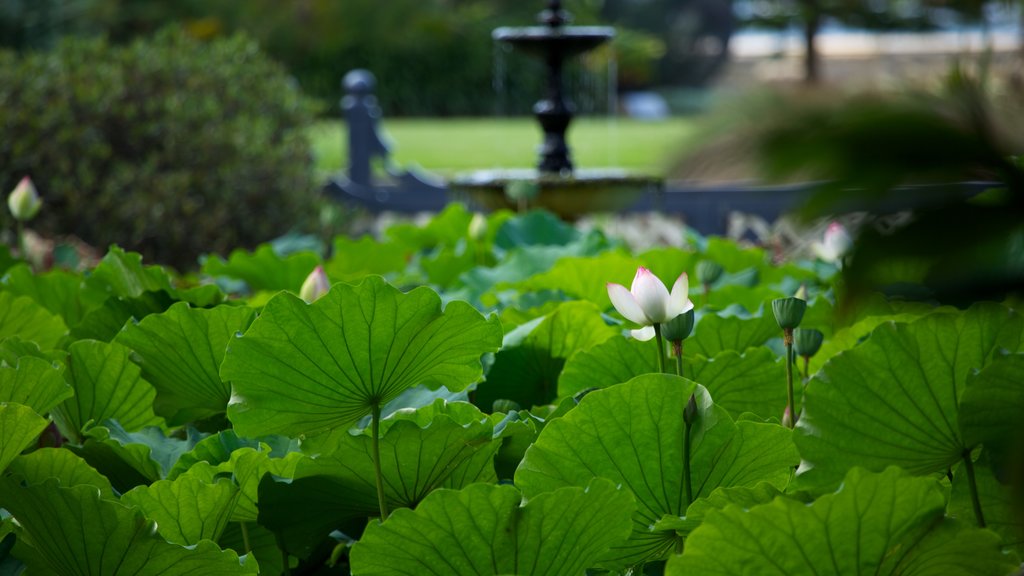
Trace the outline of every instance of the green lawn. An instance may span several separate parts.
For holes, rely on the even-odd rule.
[[[399,165],[417,165],[429,171],[448,176],[458,172],[478,169],[528,167],[536,165],[536,150],[541,140],[541,131],[533,118],[425,119],[385,119],[382,124],[385,133],[391,141],[392,154]],[[579,118],[570,127],[569,140],[576,166],[582,168],[605,167],[621,167],[631,170],[663,174],[681,150],[695,135],[694,120],[677,118],[654,122],[625,119]],[[313,127],[311,135],[317,158],[317,169],[321,172],[333,172],[344,168],[347,135],[342,121],[324,121]]]

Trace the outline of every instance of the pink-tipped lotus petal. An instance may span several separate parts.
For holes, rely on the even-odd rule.
[[[640,266],[630,291],[650,323],[661,323],[670,319],[669,313],[669,291],[661,281],[646,268]]]
[[[608,283],[607,288],[609,297],[616,310],[626,319],[637,324],[647,324],[650,322],[630,291],[620,284]]]
[[[648,341],[655,337],[656,334],[653,326],[646,326],[642,328],[635,330],[631,330],[630,333],[633,338],[637,340],[644,341]]]
[[[689,288],[687,275],[684,271],[678,278],[671,289],[668,313],[668,317],[670,320],[694,307],[688,296]]]
[[[329,291],[331,287],[330,282],[322,266],[318,265],[306,278],[300,290],[300,297],[308,303],[311,303],[318,299]]]

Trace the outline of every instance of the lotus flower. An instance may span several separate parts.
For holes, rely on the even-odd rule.
[[[322,266],[318,265],[306,278],[300,290],[299,296],[308,303],[312,303],[330,290],[330,282]]]
[[[619,313],[628,320],[644,327],[630,332],[637,340],[649,340],[655,335],[654,324],[662,324],[695,307],[688,297],[688,278],[686,273],[681,274],[672,287],[671,293],[657,277],[646,268],[639,267],[629,290],[620,284],[608,283],[607,288],[612,304]]]
[[[26,222],[30,220],[38,213],[42,203],[36,190],[31,180],[28,176],[24,176],[8,197],[8,206],[15,219],[22,222]]]
[[[851,236],[844,226],[837,221],[833,221],[828,226],[824,234],[822,242],[815,244],[814,249],[817,255],[822,259],[831,262],[835,262],[839,261],[849,252],[852,247],[853,242]]]

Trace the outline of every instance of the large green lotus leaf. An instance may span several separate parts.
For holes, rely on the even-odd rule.
[[[979,501],[986,526],[1001,536],[1003,545],[1013,550],[1019,555],[1024,554],[1024,519],[1018,513],[1020,504],[1014,501],[1011,486],[1001,483],[993,472],[986,449],[974,465],[974,469]],[[966,524],[977,525],[966,467],[961,465],[954,472],[951,491],[947,513]]]
[[[712,314],[705,315],[697,322],[692,336],[686,340],[685,349],[686,354],[699,354],[706,357],[712,357],[722,352],[730,350],[740,352],[744,351],[748,348],[761,346],[771,338],[781,337],[782,333],[771,313],[766,313],[762,310],[757,315],[749,317],[735,316],[723,316]]]
[[[558,379],[558,396],[569,397],[589,388],[603,388],[628,381],[640,375],[658,372],[657,345],[653,340],[646,342],[624,337],[612,337],[586,350],[581,350],[568,359]]]
[[[207,259],[200,270],[203,274],[214,277],[225,277],[244,281],[252,292],[267,291],[290,290],[297,292],[308,275],[320,262],[320,257],[314,252],[305,251],[282,256],[278,255],[271,244],[262,244],[254,252],[238,249],[232,252],[226,262],[217,255]]]
[[[4,471],[10,463],[23,450],[31,444],[47,426],[48,422],[30,408],[21,404],[0,402],[0,474]]]
[[[61,402],[74,395],[74,390],[64,381],[59,368],[52,363],[35,357],[23,357],[18,360],[16,367],[0,365],[0,402],[14,402],[28,406],[40,414],[46,414]]]
[[[187,474],[200,478],[207,482],[211,483],[228,474],[239,488],[239,495],[237,501],[231,510],[230,520],[234,522],[255,522],[258,517],[258,498],[260,481],[265,474],[286,478],[295,476],[297,464],[308,459],[299,453],[293,452],[279,458],[271,457],[271,452],[265,444],[257,448],[245,447],[234,450],[226,461],[214,464],[206,461],[197,462],[188,469]]]
[[[88,289],[103,291],[108,295],[129,298],[137,298],[146,292],[164,291],[170,294],[174,293],[170,277],[161,266],[143,266],[141,254],[126,251],[116,246],[111,246],[108,252],[97,266],[90,273],[84,282]]]
[[[282,554],[274,534],[265,528],[255,523],[246,523],[243,530],[243,524],[238,522],[230,522],[225,529],[218,543],[223,549],[232,549],[239,553],[250,553],[259,560],[260,574],[275,575],[284,574]]]
[[[585,488],[569,487],[531,498],[524,505],[516,487],[476,484],[459,491],[440,490],[430,495],[415,511],[407,509],[398,510],[384,523],[372,522],[351,552],[352,575],[410,574],[447,576],[516,574],[521,576],[581,574],[612,546],[621,543],[628,536],[633,502],[628,492],[603,479],[596,479]]]
[[[910,311],[891,314],[884,314],[864,317],[853,324],[837,331],[826,339],[816,355],[811,358],[810,365],[810,370],[813,375],[830,359],[841,352],[853,348],[859,344],[877,327],[887,322],[906,323],[914,321],[926,314],[918,311]],[[934,313],[956,313],[956,308],[933,308]]]
[[[400,223],[390,226],[385,232],[388,238],[394,242],[418,250],[428,248],[443,244],[451,245],[466,237],[473,215],[463,203],[455,202],[448,204],[442,211],[434,216],[424,225],[420,225],[412,223]]]
[[[163,312],[172,305],[175,301],[168,292],[162,291],[145,292],[136,297],[115,296],[108,298],[100,307],[88,312],[81,322],[72,328],[71,335],[74,339],[91,339],[103,341],[111,341],[118,335],[126,323],[132,319],[139,320],[151,314]]]
[[[516,216],[505,221],[497,232],[494,243],[498,247],[507,250],[525,246],[545,245],[554,246],[564,246],[577,240],[581,233],[570,225],[548,212],[535,210],[525,214]]]
[[[468,304],[458,301],[450,302],[442,313],[441,300],[435,292],[422,286],[404,294],[374,275],[356,286],[336,284],[329,293],[310,305],[288,292],[274,297],[244,336],[230,343],[220,375],[235,386],[228,414],[239,434],[246,436],[316,434],[352,424],[371,411],[372,405],[382,406],[408,388],[422,383],[432,388],[444,385],[455,392],[481,378],[480,355],[497,350],[501,341],[501,328],[496,317],[486,319]]]
[[[108,295],[105,291],[87,287],[83,282],[81,275],[58,269],[36,274],[24,263],[8,270],[0,281],[0,289],[22,296],[29,296],[49,311],[62,317],[66,325],[75,326],[87,312],[101,305]]]
[[[264,437],[259,439],[241,438],[232,430],[228,429],[206,437],[197,443],[189,452],[182,454],[167,475],[167,479],[172,480],[199,462],[205,462],[213,466],[217,466],[230,460],[234,452],[242,448],[250,448],[262,452],[266,452],[270,458],[279,458],[298,450],[297,441],[280,436]]]
[[[41,349],[48,350],[56,347],[68,332],[66,325],[62,318],[50,312],[31,298],[27,296],[18,296],[9,292],[0,292],[0,340],[15,336],[25,341],[35,342]]]
[[[570,257],[559,260],[551,269],[531,277],[517,284],[516,288],[523,291],[559,290],[571,296],[594,303],[602,310],[610,309],[611,305],[607,292],[607,283],[613,282],[629,286],[637,270],[638,260],[623,251],[609,251],[593,257]]]
[[[85,442],[81,446],[67,444],[68,448],[83,458],[110,480],[116,491],[123,493],[138,485],[148,484],[163,478],[182,454],[189,451],[197,443],[194,438],[183,439],[168,437],[158,427],[148,427],[136,432],[126,432],[116,421],[108,420],[103,425],[89,428],[84,434]]]
[[[706,497],[697,499],[688,507],[684,516],[665,516],[654,525],[654,530],[674,530],[679,534],[684,537],[694,530],[712,510],[721,510],[730,505],[737,505],[745,509],[758,505],[768,503],[783,494],[779,489],[767,482],[762,482],[753,487],[747,486],[719,487]]]
[[[1021,421],[1024,411],[1024,354],[1017,353],[997,358],[992,363],[970,379],[960,401],[959,423],[964,443],[969,448],[983,444],[997,470],[1005,470],[1007,461],[1024,450],[1024,433],[1021,429]]]
[[[41,448],[30,453],[18,456],[8,466],[8,472],[19,476],[29,484],[39,484],[50,478],[57,478],[62,486],[67,487],[81,485],[88,485],[97,488],[104,498],[114,499],[115,497],[110,481],[80,457],[68,450],[56,448]]]
[[[154,388],[141,377],[140,369],[128,359],[132,351],[120,344],[89,340],[80,340],[70,345],[65,377],[74,389],[74,396],[61,403],[54,412],[54,418],[63,433],[74,442],[81,443],[84,429],[89,425],[112,419],[117,421],[128,432],[136,431],[148,426],[161,424],[161,419],[153,412]]]
[[[1018,350],[1024,335],[1024,321],[1015,311],[995,304],[981,304],[961,314],[933,314],[908,324],[886,323],[875,329],[866,342],[833,358],[809,383],[804,394],[804,406],[794,438],[803,459],[798,478],[804,486],[829,489],[835,486],[853,465],[879,471],[893,464],[917,475],[944,471],[961,460],[965,447],[958,421],[958,398],[964,389],[969,374],[988,365],[1001,349]]]
[[[765,286],[750,287],[741,285],[732,284],[714,287],[710,290],[706,299],[702,293],[691,297],[695,304],[699,306],[705,303],[710,309],[721,310],[734,305],[739,305],[749,312],[755,312],[766,303],[778,298],[789,296],[778,289]]]
[[[381,422],[381,465],[385,494],[390,509],[416,506],[432,491],[439,488],[460,488],[478,482],[494,483],[497,479],[493,462],[502,440],[495,437],[492,420],[468,403],[445,403],[439,400],[435,404],[413,411],[396,413]],[[276,482],[268,478],[260,488],[259,523],[281,534],[288,547],[304,555],[338,523],[379,515],[374,468],[368,431],[357,434],[334,435],[332,446],[318,446],[330,455],[299,461],[291,480]],[[294,512],[312,506],[324,506],[324,512],[312,518]],[[310,502],[312,493],[325,494]]]
[[[691,381],[672,375],[652,374],[588,394],[573,411],[547,424],[517,470],[515,482],[529,498],[565,486],[585,486],[594,476],[613,480],[632,491],[639,505],[630,542],[613,550],[606,562],[617,567],[663,558],[678,542],[674,531],[654,531],[650,528],[664,516],[682,516],[688,507],[683,484],[683,413],[691,394],[696,394],[699,414],[691,432],[691,471],[693,499],[704,497],[720,486],[743,486],[765,481],[781,488],[788,480],[799,458],[790,439],[790,431],[778,425],[747,421],[733,422],[725,410],[713,404],[706,390]]]
[[[356,240],[341,236],[336,237],[333,242],[332,256],[324,265],[324,270],[332,280],[345,282],[353,282],[369,275],[383,275],[402,270],[407,264],[410,249],[398,243],[390,242],[379,242],[368,235]]]
[[[213,542],[204,540],[191,548],[169,543],[157,534],[155,527],[140,511],[103,498],[95,487],[85,486],[61,487],[55,479],[40,484],[25,486],[13,478],[0,479],[0,505],[6,508],[19,523],[27,543],[39,553],[36,559],[44,561],[43,573],[107,576],[142,574],[158,574],[162,576],[201,574],[214,575],[258,574],[258,567],[252,558],[241,559],[232,551],[223,551]]]
[[[706,387],[715,403],[728,411],[734,419],[746,412],[753,413],[762,418],[781,418],[787,401],[785,364],[768,348],[749,348],[742,354],[735,351],[723,351],[711,358],[689,355],[684,352],[684,376]]]
[[[231,393],[230,383],[221,380],[219,369],[229,342],[251,324],[255,311],[245,306],[221,306],[211,309],[197,309],[184,302],[175,304],[162,314],[152,314],[135,323],[128,323],[116,341],[129,347],[137,354],[135,360],[142,369],[142,375],[157,391],[155,410],[167,419],[170,425],[180,425],[225,412]]]
[[[20,358],[28,356],[45,360],[52,363],[63,364],[66,359],[66,353],[61,350],[41,350],[39,346],[34,342],[24,340],[18,337],[8,337],[0,341],[0,364],[6,363],[9,366],[16,366]]]
[[[820,497],[810,505],[784,497],[747,510],[739,506],[730,506],[719,512],[711,512],[688,537],[683,555],[671,558],[664,573],[669,576],[689,574],[716,575],[757,574],[787,576],[796,574],[891,575],[982,575],[1003,576],[1016,568],[1015,563],[1001,553],[996,535],[944,517],[945,498],[939,484],[934,479],[913,477],[894,467],[876,475],[860,469],[850,470],[840,491]]]
[[[122,495],[121,500],[123,504],[140,508],[148,519],[156,522],[158,531],[167,541],[185,546],[197,545],[201,540],[218,540],[228,522],[232,510],[239,494],[238,487],[228,479],[221,479],[210,484],[192,475],[185,474],[172,481],[162,480],[147,486],[139,486]]]
[[[557,382],[566,360],[574,354],[618,335],[619,329],[606,325],[600,311],[592,302],[572,301],[563,304],[537,324],[518,345],[511,345],[507,340],[505,347],[495,355],[494,363],[489,370],[486,381],[478,386],[474,400],[477,405],[489,408],[496,399],[510,399],[525,407],[548,404],[558,396]]]

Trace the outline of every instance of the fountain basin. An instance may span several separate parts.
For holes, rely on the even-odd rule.
[[[520,203],[508,194],[509,190],[522,185],[536,187],[535,194],[525,203],[531,208],[542,208],[570,221],[595,212],[616,212],[630,207],[646,194],[657,194],[663,190],[664,182],[660,177],[632,173],[618,168],[576,170],[570,174],[542,173],[532,169],[486,170],[456,175],[449,184],[453,193],[464,195],[477,205],[487,210],[514,209],[521,207]]]
[[[558,51],[562,57],[567,58],[590,51],[615,36],[615,28],[598,26],[576,26],[566,27],[532,26],[530,27],[499,27],[492,32],[492,38],[496,41],[510,44],[534,55],[545,56],[552,50]]]

